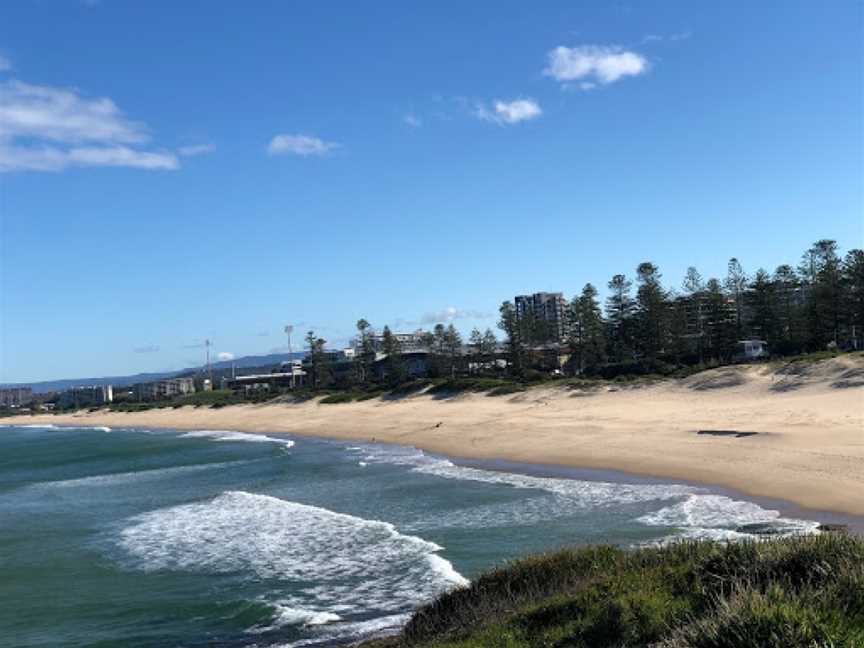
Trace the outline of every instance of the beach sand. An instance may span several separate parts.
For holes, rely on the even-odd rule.
[[[806,508],[864,516],[864,357],[858,354],[814,363],[728,367],[698,374],[689,378],[636,386],[606,384],[582,390],[564,386],[537,388],[510,396],[491,397],[481,394],[465,394],[443,399],[421,394],[400,399],[324,405],[314,401],[298,404],[243,405],[218,409],[170,408],[133,413],[98,412],[18,418],[13,422],[188,429],[226,429],[396,443],[458,458],[508,461],[604,469],[719,485],[752,495],[784,499]],[[748,436],[697,434],[701,430],[721,430],[759,433]]]

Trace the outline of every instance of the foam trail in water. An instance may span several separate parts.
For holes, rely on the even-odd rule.
[[[230,442],[258,442],[279,444],[289,448],[294,446],[295,442],[292,439],[271,437],[261,434],[244,433],[244,432],[225,430],[199,430],[185,433],[179,436],[183,438],[207,438],[215,441]]]
[[[239,460],[233,461],[170,467],[89,476],[85,477],[60,480],[54,480],[34,483],[29,485],[30,488],[62,488],[115,485],[148,480],[169,478],[179,475],[249,464],[259,460]]]
[[[291,596],[271,602],[289,610],[302,609],[311,616],[302,623],[334,621],[336,616],[406,612],[450,588],[468,583],[439,553],[442,547],[418,537],[400,533],[392,524],[338,513],[326,509],[242,491],[228,491],[211,500],[161,509],[132,518],[115,539],[131,567],[147,570],[174,570],[242,574],[254,579],[273,579],[291,582]]]
[[[704,489],[678,484],[632,484],[539,477],[459,466],[446,459],[430,456],[417,449],[394,446],[369,445],[346,448],[368,462],[409,466],[413,471],[449,479],[469,480],[545,492],[553,496],[528,499],[514,503],[496,504],[460,512],[451,512],[444,523],[448,526],[469,527],[503,526],[516,523],[526,525],[588,509],[674,500],[679,502],[636,519],[647,526],[680,528],[679,537],[722,539],[738,539],[763,534],[786,535],[814,532],[819,523],[803,520],[782,518],[777,511],[766,510],[753,503],[713,494]],[[420,528],[429,522],[420,520]]]

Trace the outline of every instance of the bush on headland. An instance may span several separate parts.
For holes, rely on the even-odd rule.
[[[608,648],[723,648],[864,647],[864,539],[844,534],[832,533],[814,536],[739,543],[683,542],[667,546],[627,550],[606,546],[567,549],[523,559],[479,577],[470,586],[450,592],[418,610],[398,637],[371,642],[365,646],[423,646],[439,648],[541,647]]]

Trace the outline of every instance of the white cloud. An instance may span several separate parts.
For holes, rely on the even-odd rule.
[[[229,361],[234,359],[235,357],[233,353],[229,352],[219,352],[217,355],[217,359],[220,361]]]
[[[615,46],[599,46],[587,45],[571,48],[560,46],[548,52],[548,66],[542,73],[564,83],[574,81],[582,81],[590,83],[609,84],[628,76],[639,76],[648,70],[648,62],[641,54]]]
[[[0,55],[0,72],[12,70],[12,65],[10,60],[4,56]]]
[[[141,150],[132,146],[148,142],[150,137],[144,125],[127,119],[109,98],[85,98],[75,90],[34,85],[13,80],[0,84],[0,171],[32,170],[39,171],[58,171],[71,166],[87,167],[98,166],[127,167],[146,169],[176,169],[179,165],[176,155],[170,152]]]
[[[268,151],[271,155],[284,154],[292,154],[302,156],[324,156],[334,149],[339,147],[339,144],[331,142],[324,141],[316,137],[305,135],[293,135],[282,134],[274,136],[268,147]]]
[[[179,155],[187,157],[203,155],[211,153],[215,151],[215,145],[211,144],[199,144],[197,145],[189,145],[180,147],[177,151]]]
[[[419,117],[412,113],[407,113],[409,114],[404,115],[402,121],[407,125],[413,128],[418,128],[422,126],[422,121]]]
[[[180,167],[176,156],[168,152],[154,152],[142,151],[123,146],[103,147],[75,147],[64,149],[48,146],[38,146],[23,147],[6,145],[0,139],[0,172],[19,171],[59,171],[71,167],[124,167],[148,170],[173,170]]]
[[[437,312],[424,314],[419,323],[422,324],[432,324],[446,322],[450,322],[460,319],[483,319],[489,317],[489,315],[475,310],[465,309],[461,309],[451,306]],[[414,324],[412,321],[408,324]]]
[[[481,119],[494,122],[500,124],[514,124],[536,118],[542,114],[542,110],[537,102],[532,99],[519,99],[511,101],[496,100],[491,109],[482,104],[478,105],[475,111],[475,115]]]

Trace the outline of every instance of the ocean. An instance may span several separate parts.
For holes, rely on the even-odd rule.
[[[815,532],[815,521],[787,518],[756,503],[706,488],[634,478],[569,478],[511,466],[463,465],[410,448],[214,430],[194,431],[6,426],[0,430],[0,645],[19,648],[56,646],[257,647],[329,646],[398,629],[417,606],[491,568],[527,553],[593,542],[633,546],[692,538],[739,539],[762,533]]]

